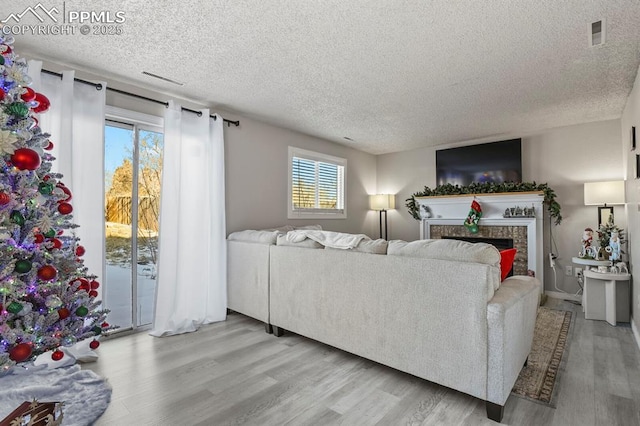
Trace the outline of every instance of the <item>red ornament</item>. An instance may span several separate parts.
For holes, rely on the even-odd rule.
[[[64,356],[64,352],[61,351],[57,349],[51,355],[52,360],[57,361],[61,360]]]
[[[52,150],[54,147],[54,145],[49,139],[48,144],[48,145],[42,149],[48,150]]]
[[[103,322],[101,325],[102,328],[106,328],[110,326],[109,325],[107,322]]]
[[[32,352],[32,348],[30,344],[26,343],[20,343],[12,348],[9,352],[9,356],[13,361],[18,362],[22,362],[26,360],[31,356]]]
[[[94,280],[93,279],[90,283],[90,288],[93,290],[99,289],[100,283]]]
[[[73,209],[72,205],[66,202],[63,202],[58,205],[58,210],[61,214],[65,215],[70,214],[73,210]]]
[[[100,344],[100,342],[96,340],[92,340],[92,342],[90,342],[89,347],[94,350],[98,348]]]
[[[50,102],[48,98],[42,94],[40,93],[36,93],[35,96],[34,102],[37,102],[36,106],[32,107],[32,109],[35,113],[39,113],[44,112],[48,110],[50,106]]]
[[[88,292],[91,290],[89,281],[87,279],[83,278],[79,278],[69,283],[72,285],[76,283],[76,282],[80,282],[79,287],[78,285],[77,291],[83,290]]]
[[[6,55],[11,53],[12,52],[12,48],[8,45],[1,45],[1,48],[5,50],[2,53],[2,55]]]
[[[30,102],[34,100],[36,96],[36,94],[34,90],[28,87],[24,88],[26,91],[26,92],[20,95],[21,99],[25,102]]]
[[[84,255],[85,253],[85,248],[83,246],[79,245],[78,247],[77,245],[75,252],[76,256],[80,257]]]
[[[5,94],[4,90],[0,89],[0,101],[4,100],[5,96],[6,96],[6,92]]]
[[[59,182],[56,186],[62,190],[66,195],[67,197],[59,201],[60,202],[67,202],[71,200],[72,198],[72,194],[71,192],[63,183]]]
[[[37,169],[40,165],[41,161],[40,157],[38,153],[28,148],[18,148],[11,157],[11,160],[14,166],[21,170],[33,170]]]
[[[62,248],[62,243],[59,239],[55,238],[53,238],[49,241],[53,244],[52,245],[51,249],[58,249]]]
[[[0,205],[5,205],[9,203],[11,199],[9,195],[5,192],[0,192]]]
[[[38,269],[37,275],[39,279],[46,281],[52,280],[57,276],[57,272],[56,268],[50,265],[45,265]]]
[[[67,318],[70,316],[70,312],[68,308],[64,307],[58,310],[59,319],[62,320]]]
[[[96,290],[92,290],[88,292],[89,296],[94,298],[98,296],[98,292]]]
[[[45,239],[43,235],[41,234],[36,234],[34,237],[34,241],[36,244],[40,244],[44,242]]]

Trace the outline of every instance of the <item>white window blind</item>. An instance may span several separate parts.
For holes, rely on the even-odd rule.
[[[339,216],[345,218],[345,200],[344,193],[346,160],[321,154],[294,148],[290,148],[289,156],[290,172],[290,218]]]

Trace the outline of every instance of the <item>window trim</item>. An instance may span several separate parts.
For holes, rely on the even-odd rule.
[[[107,105],[105,109],[105,120],[117,123],[120,122],[121,125],[131,125],[136,124],[140,129],[163,133],[164,135],[164,118],[148,114]],[[118,127],[115,123],[110,125]]]
[[[287,215],[288,219],[347,219],[347,160],[343,158],[333,156],[317,152],[290,146],[288,148],[288,173],[287,178],[288,182],[287,191]],[[299,211],[293,209],[292,188],[293,190],[293,171],[292,167],[293,157],[298,157],[314,161],[318,161],[343,166],[342,189],[343,207],[342,212],[328,211],[322,211],[322,209],[313,209],[313,211]]]

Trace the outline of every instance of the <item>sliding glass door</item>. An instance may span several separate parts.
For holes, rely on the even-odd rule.
[[[161,128],[120,120],[107,120],[105,127],[105,180],[106,273],[104,291],[104,306],[110,310],[109,323],[120,326],[120,330],[134,329],[152,322],[156,278],[159,216],[162,163],[163,136]]]

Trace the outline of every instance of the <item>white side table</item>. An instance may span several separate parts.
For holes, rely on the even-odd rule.
[[[622,274],[616,273],[600,273],[593,270],[583,270],[584,282],[583,306],[585,314],[585,319],[605,320],[610,324],[615,326],[617,322],[630,322],[629,301],[629,282],[631,275],[627,273]]]
[[[611,265],[611,261],[607,260],[603,260],[585,259],[577,257],[573,257],[572,259],[572,263],[581,265],[585,266],[585,270],[593,269],[597,269],[597,266],[607,266]]]

